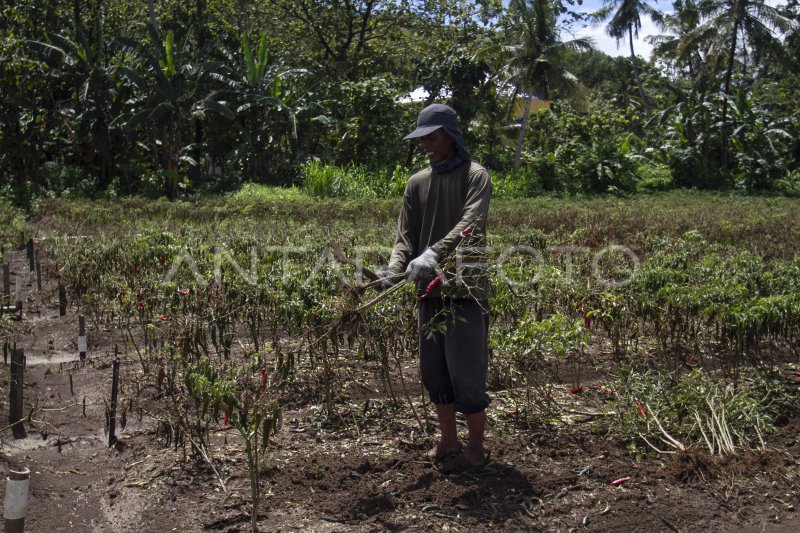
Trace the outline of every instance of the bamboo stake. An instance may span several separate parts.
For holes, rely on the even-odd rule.
[[[29,262],[29,269],[32,273],[35,267],[34,260],[34,247],[33,238],[29,238],[27,245],[27,255]]]
[[[23,421],[24,385],[24,350],[20,349],[13,349],[12,356],[10,374],[10,384],[9,424],[12,424],[12,432],[15,439],[22,439],[28,437],[23,424],[18,422]]]
[[[119,388],[119,377],[120,361],[118,355],[118,348],[115,344],[115,358],[113,362],[111,399],[109,417],[109,433],[108,446],[110,447],[116,444],[117,440],[115,432],[116,430],[116,419]]]
[[[37,284],[37,291],[40,292],[42,291],[42,282],[41,265],[39,259],[39,250],[35,250],[35,265]]]
[[[66,316],[67,305],[66,290],[63,284],[59,280],[58,286],[59,308],[59,316]]]
[[[79,357],[81,362],[84,362],[86,358],[87,348],[87,343],[85,327],[85,319],[83,315],[79,315],[79,326],[78,345]]]
[[[10,282],[10,267],[8,263],[3,263],[3,294],[4,298],[1,306],[11,305]]]
[[[22,319],[22,299],[21,278],[18,274],[15,278],[15,296],[16,300],[15,307],[16,311],[19,313],[19,318]]]

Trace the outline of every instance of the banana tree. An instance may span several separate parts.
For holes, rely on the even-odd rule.
[[[261,33],[257,48],[253,49],[247,35],[241,36],[242,60],[238,60],[235,53],[225,50],[228,61],[211,66],[209,76],[222,86],[211,95],[215,97],[233,103],[239,132],[239,143],[235,151],[235,156],[248,176],[264,177],[270,168],[270,159],[276,159],[287,152],[296,154],[298,142],[297,115],[306,108],[303,91],[295,91],[283,81],[289,78],[298,81],[306,76],[307,70],[284,68],[281,61],[272,60],[268,52],[268,39],[266,33]]]
[[[791,117],[781,116],[772,109],[772,104],[763,104],[762,82],[757,82],[753,87],[747,90],[740,88],[730,100],[729,104],[732,126],[731,145],[738,172],[736,185],[748,191],[759,190],[767,190],[773,187],[778,180],[787,176],[791,157],[791,144],[794,140],[789,131],[791,124]]]
[[[725,96],[720,93],[705,94],[694,86],[683,88],[677,84],[664,84],[664,89],[673,95],[674,103],[665,107],[654,116],[645,126],[655,137],[661,139],[660,152],[671,168],[674,180],[677,186],[708,188],[716,188],[728,185],[727,177],[720,167],[721,163],[723,141],[720,126],[724,124],[722,120],[721,110]]]
[[[174,33],[170,30],[163,41],[156,29],[149,26],[149,43],[141,43],[126,37],[117,38],[115,45],[121,50],[131,54],[134,59],[132,67],[119,67],[119,74],[133,86],[135,95],[129,102],[129,109],[117,120],[131,135],[141,128],[149,132],[149,140],[156,167],[164,176],[164,193],[172,200],[177,196],[180,174],[189,166],[197,166],[197,160],[190,155],[194,147],[191,141],[191,120],[202,118],[200,111],[210,110],[228,119],[233,119],[233,114],[222,103],[201,94],[203,87],[200,81],[207,64],[204,59],[204,51],[194,51],[188,38],[178,47],[174,41]]]
[[[109,61],[103,27],[102,18],[98,16],[91,41],[81,24],[76,27],[77,41],[73,42],[69,38],[56,34],[50,34],[49,42],[29,41],[29,48],[50,66],[55,76],[73,87],[72,104],[63,109],[61,114],[67,135],[75,140],[78,147],[74,159],[77,164],[88,163],[96,169],[99,188],[104,189],[110,183],[114,166],[114,161],[120,140],[111,127],[112,119],[120,112],[126,95],[115,75],[115,67]]]

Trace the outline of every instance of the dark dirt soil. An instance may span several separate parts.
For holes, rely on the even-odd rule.
[[[488,439],[490,463],[482,469],[452,472],[423,458],[431,442],[407,409],[394,408],[374,393],[368,393],[332,423],[315,405],[289,410],[263,473],[264,500],[258,522],[262,531],[368,532],[389,531],[710,531],[783,532],[800,531],[800,420],[787,418],[769,439],[767,451],[716,459],[698,451],[635,460],[625,443],[609,435],[603,417],[573,417],[568,425],[513,430],[499,401],[491,409]],[[28,357],[25,381],[26,412],[36,411],[26,439],[14,441],[9,430],[0,434],[0,470],[27,466],[32,472],[27,532],[81,532],[248,531],[250,502],[247,469],[241,442],[230,430],[215,433],[212,451],[226,490],[206,463],[187,458],[183,447],[170,446],[156,434],[157,423],[134,397],[148,395],[135,386],[141,371],[136,354],[123,354],[122,385],[124,424],[117,447],[109,447],[105,433],[113,344],[122,340],[117,332],[97,331],[89,324],[90,352],[86,365],[77,362],[77,321],[74,310],[59,318],[53,288],[49,284],[41,294],[20,253],[11,266],[25,278],[24,330],[16,340]],[[8,410],[8,366],[0,367],[0,428],[6,425]],[[565,385],[562,396],[588,411],[596,409],[596,395],[570,396]],[[610,481],[629,476],[627,483],[611,488]]]

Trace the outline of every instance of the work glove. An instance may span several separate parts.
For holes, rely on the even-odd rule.
[[[432,278],[440,267],[437,261],[438,257],[435,251],[428,247],[422,254],[410,262],[405,273],[406,279],[413,281],[423,281]]]
[[[382,269],[375,272],[379,282],[379,289],[384,290],[390,288],[398,283],[400,280],[397,272],[389,269]]]

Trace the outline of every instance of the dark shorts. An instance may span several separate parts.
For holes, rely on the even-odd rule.
[[[488,303],[471,300],[446,300],[433,298],[419,302],[419,324],[420,370],[423,383],[433,403],[438,404],[454,403],[457,411],[466,414],[482,411],[491,403],[486,391],[488,364],[488,328],[489,322]],[[432,321],[435,331],[425,325]]]

